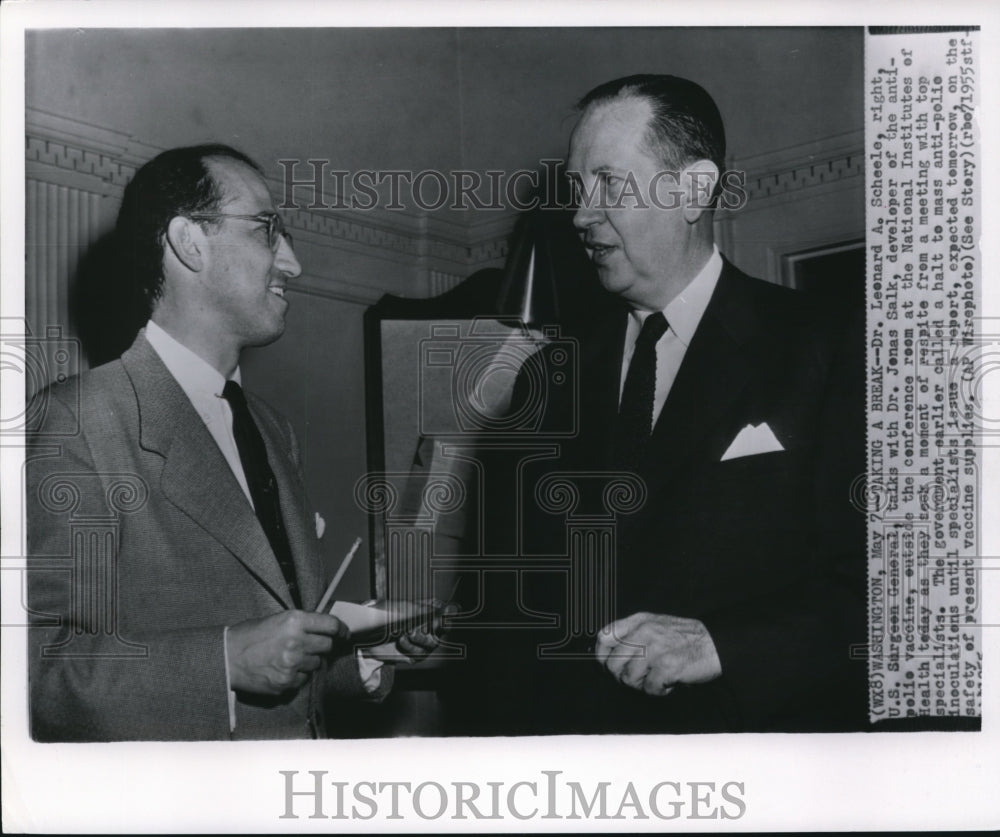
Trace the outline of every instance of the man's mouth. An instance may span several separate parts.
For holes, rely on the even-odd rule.
[[[285,295],[285,290],[284,286],[272,285],[268,287],[268,291],[282,299],[284,299]]]
[[[601,263],[605,260],[617,249],[617,245],[603,244],[591,242],[586,245],[588,251],[590,255],[591,260],[597,263]]]

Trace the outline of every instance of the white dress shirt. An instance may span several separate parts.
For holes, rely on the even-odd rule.
[[[151,319],[145,326],[146,339],[185,393],[215,441],[252,508],[253,502],[233,432],[233,418],[229,403],[222,395],[226,380],[213,366],[175,339]],[[365,657],[358,651],[356,655],[363,684],[369,693],[373,693],[379,688],[382,662]],[[223,633],[227,688],[229,692],[229,708],[230,730],[236,730],[235,693],[231,688],[228,657],[227,626]],[[242,383],[238,366],[231,378],[238,384]]]
[[[217,444],[252,508],[253,503],[232,429],[233,419],[229,403],[222,395],[226,380],[215,368],[171,336],[151,319],[146,326],[146,338],[189,399]],[[237,383],[241,384],[241,375],[238,366],[231,378]]]
[[[721,274],[723,263],[718,248],[713,246],[712,254],[698,275],[662,310],[669,327],[656,344],[656,380],[651,427],[655,426],[689,345],[704,313]],[[635,345],[645,319],[653,312],[632,310],[629,315],[626,332],[620,381],[619,404],[621,399],[628,370],[634,351]]]

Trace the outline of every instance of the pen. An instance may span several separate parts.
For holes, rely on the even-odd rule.
[[[341,564],[326,590],[319,604],[316,609],[316,612],[324,612],[328,606],[333,595],[343,576],[346,572],[351,562],[361,543],[362,538],[358,537],[355,540],[351,548],[344,558]]]

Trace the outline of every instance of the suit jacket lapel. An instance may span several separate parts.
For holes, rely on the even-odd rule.
[[[168,499],[221,543],[286,607],[292,606],[280,569],[251,506],[214,440],[185,394],[141,333],[134,344],[121,358],[136,394],[140,415],[139,443],[144,448],[165,458],[160,488]]]
[[[308,508],[304,488],[291,462],[281,446],[280,437],[275,433],[269,420],[254,407],[254,399],[251,395],[249,405],[267,448],[269,461],[277,483],[283,520],[291,549],[303,606],[311,610],[319,601],[321,594],[321,580],[317,575],[318,558],[314,555],[316,542],[311,520],[298,511]]]
[[[621,371],[628,314],[628,308],[614,300],[592,326],[583,347],[582,365],[587,371],[581,399],[581,422],[585,432],[585,449],[582,453],[583,461],[603,467],[613,467],[614,428],[617,421]]]
[[[678,479],[697,455],[705,456],[704,446],[710,442],[714,431],[731,416],[733,407],[751,382],[755,359],[759,351],[759,328],[750,298],[742,292],[740,273],[726,262],[715,290],[689,346],[652,434],[649,460],[655,467],[645,478],[652,483]],[[706,455],[716,462],[724,452],[711,450]]]

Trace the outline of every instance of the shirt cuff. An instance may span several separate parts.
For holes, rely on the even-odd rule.
[[[236,727],[236,696],[234,691],[231,687],[229,663],[228,650],[228,626],[225,626],[223,636],[226,687],[227,691],[229,722],[230,733],[234,732]]]
[[[383,665],[382,661],[363,656],[359,648],[356,652],[356,656],[360,678],[365,689],[369,695],[373,694],[378,690],[381,683],[381,669]]]

